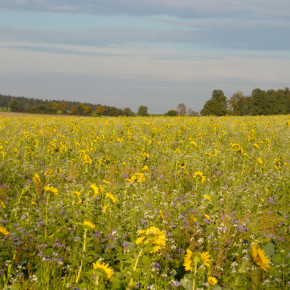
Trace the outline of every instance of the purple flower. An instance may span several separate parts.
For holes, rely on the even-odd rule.
[[[101,234],[102,233],[97,231],[94,235],[93,237],[96,238],[100,237]]]
[[[156,262],[153,262],[152,266],[151,264],[151,269],[154,271],[158,272],[160,269],[160,264]]]
[[[180,282],[173,280],[171,281],[170,282],[170,283],[173,288],[177,288],[182,286],[182,284]]]

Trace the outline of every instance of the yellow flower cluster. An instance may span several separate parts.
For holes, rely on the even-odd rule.
[[[157,227],[153,226],[152,226],[144,230],[139,230],[138,233],[138,237],[136,241],[137,246],[138,245],[142,244],[146,245],[147,244],[151,244],[152,248],[150,252],[151,253],[155,253],[160,251],[162,247],[165,247],[166,245],[166,236],[164,231],[160,231]]]
[[[9,235],[9,233],[4,227],[0,226],[0,233],[4,234],[5,236],[8,235]]]
[[[34,174],[33,181],[35,184],[40,184],[41,182],[41,180],[38,174]]]
[[[145,175],[142,173],[136,173],[129,179],[127,179],[125,180],[131,183],[138,182],[136,183],[141,183],[145,181],[146,181]]]
[[[195,263],[202,262],[205,266],[209,267],[210,266],[209,261],[210,263],[210,255],[208,252],[204,252],[193,255],[195,254],[189,249],[187,249],[187,251],[186,255],[184,259],[184,266],[186,271],[193,271],[193,266]]]
[[[57,188],[56,188],[52,186],[45,186],[44,190],[47,192],[51,192],[56,195],[58,195],[58,191]]]
[[[99,193],[103,192],[103,187],[102,185],[96,186],[95,184],[91,184],[90,187],[93,191],[93,198],[96,198],[99,194]]]

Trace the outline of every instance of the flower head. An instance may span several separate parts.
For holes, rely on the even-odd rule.
[[[58,191],[57,188],[56,188],[52,186],[45,186],[44,190],[48,192],[52,192],[53,194],[58,195]]]
[[[114,204],[115,202],[116,204],[117,200],[114,195],[110,193],[106,193],[106,197],[110,198]]]
[[[211,202],[212,202],[212,198],[208,195],[205,195],[204,198],[205,199]]]
[[[84,221],[83,226],[84,224],[84,227],[94,230],[92,229],[95,229],[95,226],[92,222],[88,221]]]
[[[202,174],[204,173],[200,171],[196,171],[198,172],[195,172],[193,176],[196,180],[197,182],[204,183],[206,179],[206,177]]]
[[[270,260],[265,253],[264,250],[260,249],[257,244],[258,243],[254,243],[251,248],[252,248],[252,258],[255,264],[256,264],[265,271],[268,271],[267,268],[270,268],[270,264],[269,266]]]
[[[184,264],[186,272],[187,271],[193,271],[192,262],[192,256],[193,254],[191,250],[189,249],[187,249],[187,253],[184,259]]]
[[[93,197],[93,198],[97,197],[100,192],[99,188],[94,184],[91,184],[90,187],[93,191],[94,192]]]
[[[9,235],[9,233],[4,227],[0,226],[0,233],[4,234],[5,236],[8,235]]]
[[[210,256],[208,252],[204,252],[200,253],[200,255],[201,259],[204,264],[204,265],[209,267],[210,266],[209,261],[210,263]]]
[[[137,246],[138,245],[143,244],[150,244],[152,247],[150,253],[155,253],[160,251],[162,247],[165,247],[166,245],[166,236],[164,231],[160,231],[157,227],[153,226],[152,226],[144,230],[139,230],[138,233],[138,237],[136,241]]]
[[[112,268],[109,265],[109,264],[102,263],[98,261],[95,263],[93,263],[93,267],[96,273],[96,271],[98,271],[103,272],[107,277],[107,279],[111,280],[112,277],[114,272]]]
[[[34,174],[33,181],[35,184],[40,184],[41,182],[41,180],[38,174]]]
[[[213,286],[217,284],[218,280],[213,276],[209,276],[208,279],[208,283]]]
[[[209,215],[205,214],[205,218],[208,220],[211,220],[211,217]]]

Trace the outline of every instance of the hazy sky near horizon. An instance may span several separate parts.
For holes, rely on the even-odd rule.
[[[234,92],[241,91],[248,96],[254,88],[273,89],[289,87],[290,81],[290,0],[284,0],[100,0],[0,0],[0,93],[35,98],[80,101],[115,106],[120,108],[129,107],[136,112],[140,105],[147,105],[150,113],[164,113],[182,103],[196,111],[200,111],[214,89],[221,89],[229,99]]]

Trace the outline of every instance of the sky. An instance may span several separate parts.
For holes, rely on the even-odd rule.
[[[163,113],[176,108],[180,102],[195,111],[200,111],[206,101],[210,99],[213,90],[221,89],[228,99],[239,90],[245,95],[250,95],[253,89],[260,88],[266,90],[290,87],[290,0],[112,0],[0,0],[0,93],[4,94],[52,100],[64,100],[86,102],[123,108],[129,107],[136,113],[140,105],[148,106],[149,113]]]

